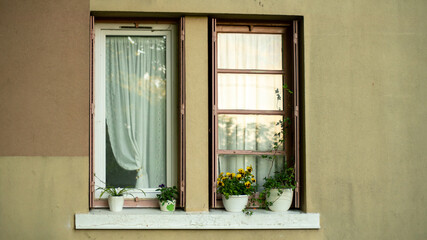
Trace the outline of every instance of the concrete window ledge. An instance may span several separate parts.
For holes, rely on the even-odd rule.
[[[221,210],[210,210],[209,212],[197,213],[191,213],[180,210],[173,212],[162,212],[158,209],[125,209],[121,212],[115,213],[105,209],[96,209],[89,212],[75,215],[75,228],[78,229],[320,229],[320,217],[318,213],[306,213],[296,210],[291,210],[284,213],[278,213],[262,210],[254,210],[253,216],[248,216],[243,213],[232,213]]]

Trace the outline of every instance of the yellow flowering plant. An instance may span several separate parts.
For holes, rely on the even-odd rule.
[[[252,172],[252,166],[248,166],[245,170],[241,168],[235,173],[220,173],[217,179],[217,193],[223,194],[225,198],[228,199],[230,195],[251,195],[256,192],[256,180]]]

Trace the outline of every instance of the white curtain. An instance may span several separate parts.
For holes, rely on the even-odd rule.
[[[282,36],[279,34],[246,34],[224,33],[220,33],[218,36],[218,68],[223,69],[250,69],[273,70],[282,70]]]
[[[166,59],[166,45],[164,37],[107,36],[106,43],[106,120],[112,149],[118,164],[124,169],[137,171],[136,188],[156,187],[160,184],[165,182],[166,156]]]
[[[218,74],[218,105],[219,109],[278,110],[282,110],[282,74],[273,75],[257,74]],[[244,34],[224,33],[218,35],[218,67],[224,69],[243,69],[276,70],[282,70],[282,42],[281,35],[267,34]],[[223,115],[218,116],[218,132],[219,150],[239,150],[268,151],[272,149],[274,134],[281,129],[275,124],[283,118],[279,116],[257,115]],[[241,168],[252,165],[259,185],[263,185],[263,179],[271,169],[271,174],[283,167],[283,156],[273,163],[259,156],[249,155],[219,155],[219,172],[234,172]]]

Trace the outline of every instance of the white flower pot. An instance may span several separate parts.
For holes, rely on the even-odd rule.
[[[292,202],[293,196],[293,190],[291,189],[282,189],[283,193],[279,195],[279,190],[277,189],[271,189],[270,192],[270,196],[266,198],[266,201],[272,203],[272,205],[267,207],[272,211],[277,212],[282,212],[287,211],[290,207]]]
[[[110,210],[110,211],[114,212],[118,212],[122,211],[124,202],[124,197],[122,196],[109,196],[108,198],[108,202]]]
[[[222,197],[223,204],[227,212],[241,212],[246,206],[248,202],[248,195],[231,195],[230,194],[229,199],[226,199],[224,195]]]
[[[160,209],[162,211],[171,212],[175,211],[176,201],[176,200],[171,201],[169,200],[162,202],[159,201]]]

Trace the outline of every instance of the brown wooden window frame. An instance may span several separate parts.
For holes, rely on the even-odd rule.
[[[165,19],[151,18],[96,18],[96,22],[94,16],[90,16],[90,21],[90,102],[89,106],[90,122],[90,148],[89,181],[89,204],[90,208],[104,208],[108,207],[107,200],[101,199],[95,199],[95,189],[96,189],[94,177],[94,118],[94,73],[94,63],[97,59],[94,59],[95,34],[94,33],[95,23],[128,23],[132,23],[137,28],[139,24],[176,24],[178,27],[178,58],[179,93],[179,104],[180,108],[179,112],[179,172],[178,177],[179,187],[178,185],[179,193],[177,206],[184,209],[186,200],[185,195],[186,184],[185,186],[186,176],[185,165],[186,155],[185,132],[186,134],[185,93],[185,17]],[[125,199],[124,207],[159,207],[158,199],[140,199],[136,198],[134,199]]]
[[[300,208],[300,140],[299,95],[298,38],[298,20],[282,22],[237,21],[224,20],[213,18],[211,20],[211,34],[212,38],[211,47],[211,85],[211,105],[212,109],[211,116],[211,184],[210,202],[211,208],[223,208],[220,196],[216,192],[216,180],[218,176],[218,163],[219,155],[223,154],[232,155],[272,155],[274,154],[285,155],[287,159],[294,158],[293,164],[297,185],[294,192],[293,207]],[[222,150],[218,149],[218,114],[261,115],[275,115],[286,116],[291,119],[291,134],[286,134],[285,144],[285,151],[273,152],[238,150]],[[283,110],[227,110],[218,108],[218,73],[243,74],[282,74],[282,83],[287,85],[289,89],[293,91],[292,96],[287,96],[283,93]],[[282,70],[262,70],[218,69],[218,49],[217,40],[218,33],[237,33],[282,34]],[[285,101],[293,103],[286,108]]]

